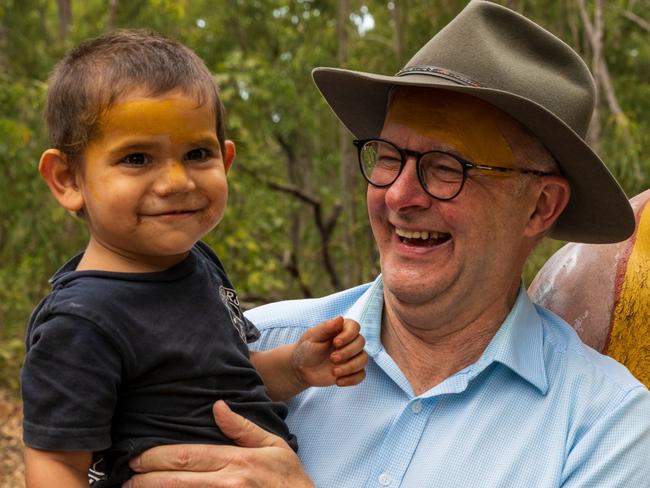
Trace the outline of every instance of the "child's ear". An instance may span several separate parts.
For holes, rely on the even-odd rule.
[[[77,184],[77,173],[75,169],[68,161],[66,155],[59,150],[55,149],[48,149],[42,154],[39,165],[39,172],[49,187],[51,192],[60,204],[69,212],[76,213],[82,209],[84,204],[83,196]]]
[[[224,166],[226,173],[227,173],[235,159],[236,151],[234,142],[231,140],[226,140],[224,143],[225,149],[225,153],[223,156],[223,160]]]

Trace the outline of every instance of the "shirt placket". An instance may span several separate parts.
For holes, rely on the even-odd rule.
[[[400,415],[396,418],[385,436],[370,475],[365,484],[365,488],[399,487],[409,466],[437,400],[435,397],[424,398],[416,397],[405,403]]]

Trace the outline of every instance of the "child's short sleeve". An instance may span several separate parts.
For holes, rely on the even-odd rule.
[[[249,344],[257,341],[261,336],[260,332],[251,321],[242,314],[242,318],[245,324],[245,331],[246,343]]]
[[[111,419],[115,408],[120,381],[122,364],[120,355],[110,340],[90,321],[77,316],[62,314],[54,316],[34,329],[28,339],[28,349],[21,375],[21,382],[24,407],[24,441],[27,446],[47,450],[64,450],[97,451],[110,446]]]

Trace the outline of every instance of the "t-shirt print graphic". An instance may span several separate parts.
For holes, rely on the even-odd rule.
[[[246,343],[246,329],[243,314],[241,310],[235,290],[221,286],[219,288],[220,298],[228,310],[230,315],[231,321],[233,325],[239,334],[243,342]]]

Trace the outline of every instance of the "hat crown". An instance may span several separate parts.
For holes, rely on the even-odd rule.
[[[462,12],[417,52],[405,66],[404,78],[409,76],[408,70],[419,67],[450,71],[450,76],[441,76],[464,85],[463,78],[484,88],[502,90],[537,103],[563,121],[579,135],[584,138],[593,113],[595,101],[595,83],[585,63],[576,52],[555,36],[526,18],[506,8],[491,2],[474,0]]]

